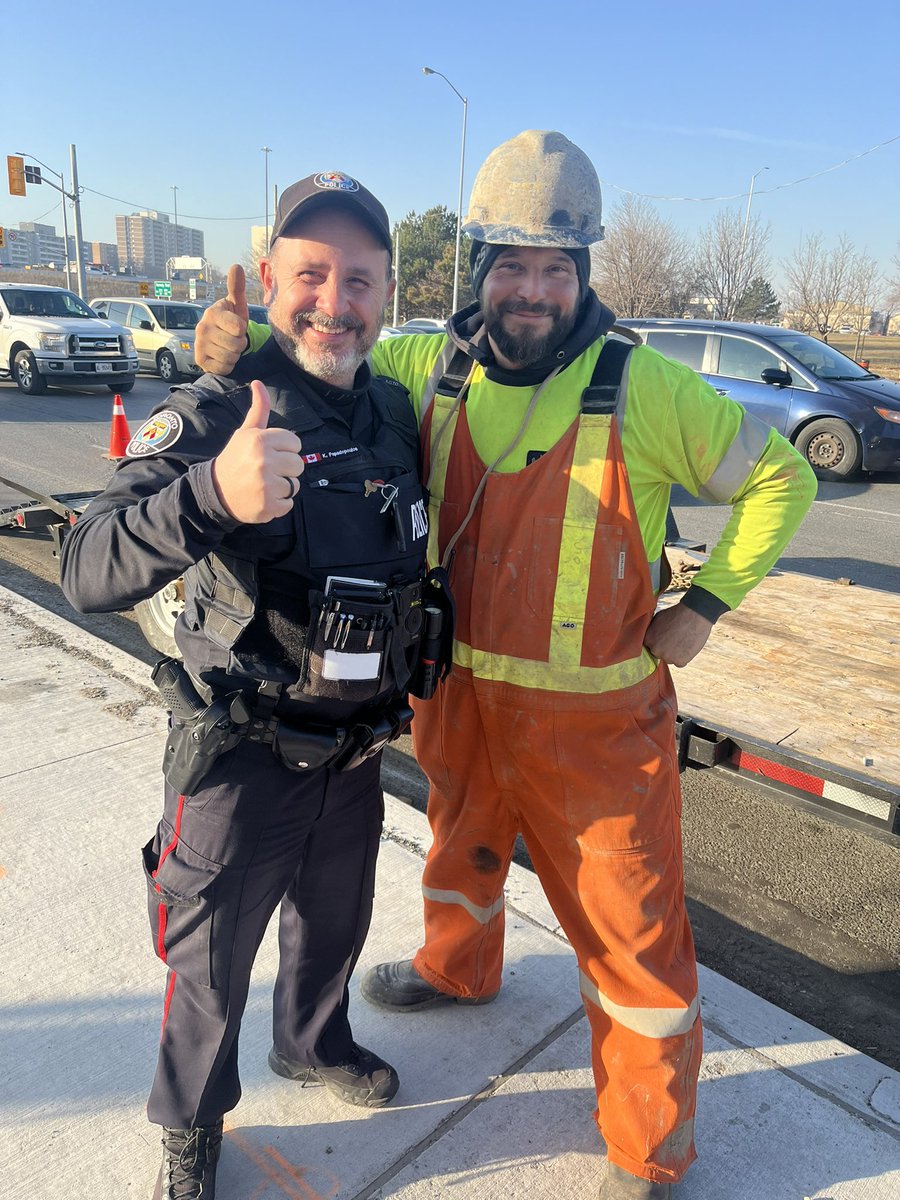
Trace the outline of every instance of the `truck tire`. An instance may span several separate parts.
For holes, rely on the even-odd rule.
[[[39,371],[33,353],[27,350],[22,350],[16,354],[14,364],[14,375],[17,385],[22,392],[31,395],[36,395],[45,393],[47,389],[46,381]]]
[[[173,355],[168,350],[163,350],[159,355],[157,361],[157,367],[159,374],[164,381],[171,384],[176,384],[182,381],[182,377],[181,373],[178,369],[176,361]]]
[[[180,658],[180,653],[174,638],[174,630],[177,619],[184,607],[183,582],[180,578],[161,589],[151,597],[136,604],[134,608],[135,615],[142,633],[150,646],[166,656]]]
[[[106,385],[112,393],[125,394],[131,391],[135,385],[135,381],[133,379],[119,383]]]
[[[811,465],[819,479],[837,481],[846,480],[858,470],[862,459],[862,449],[857,435],[847,423],[837,418],[829,417],[814,421],[803,428],[795,441],[795,447]]]

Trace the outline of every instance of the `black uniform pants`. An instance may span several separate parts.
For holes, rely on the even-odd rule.
[[[353,1042],[348,1016],[348,982],[368,932],[372,908],[376,859],[384,811],[379,779],[380,755],[343,774],[324,768],[306,773],[285,769],[266,746],[244,742],[217,762],[201,788],[190,798],[179,797],[167,785],[164,814],[155,836],[143,851],[148,884],[150,921],[156,952],[169,966],[158,1067],[147,1107],[150,1121],[177,1129],[212,1124],[237,1105],[241,1092],[238,1071],[238,1033],[248,993],[252,964],[272,914],[280,900],[279,964],[274,994],[273,1027],[275,1049],[286,1058],[307,1065],[335,1065],[345,1057]]]

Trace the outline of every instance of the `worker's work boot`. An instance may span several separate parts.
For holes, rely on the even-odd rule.
[[[186,1129],[163,1128],[163,1160],[151,1200],[214,1200],[216,1172],[222,1138],[223,1124],[220,1120],[216,1125]]]
[[[308,1083],[319,1082],[345,1103],[370,1108],[379,1108],[389,1103],[399,1088],[399,1076],[393,1067],[371,1051],[355,1043],[345,1060],[332,1066],[311,1066],[294,1062],[279,1054],[273,1047],[268,1056],[268,1064],[276,1074],[300,1083],[303,1087]]]
[[[360,987],[361,994],[367,1001],[375,1006],[396,1011],[414,1011],[452,1003],[467,1006],[482,1005],[493,1001],[498,993],[477,997],[462,997],[440,991],[420,976],[413,966],[412,959],[403,961],[384,963],[370,969],[363,978]]]
[[[658,1183],[634,1175],[609,1162],[606,1179],[601,1186],[599,1200],[672,1200],[672,1185],[668,1183]]]

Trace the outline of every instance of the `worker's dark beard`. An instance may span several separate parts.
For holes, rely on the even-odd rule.
[[[531,305],[523,301],[513,301],[507,300],[494,307],[483,301],[482,306],[486,331],[501,354],[510,361],[523,366],[539,362],[567,339],[576,322],[577,308],[564,317],[558,305],[540,303]],[[523,312],[550,316],[554,322],[545,334],[525,329],[520,333],[513,336],[502,324],[505,314]]]

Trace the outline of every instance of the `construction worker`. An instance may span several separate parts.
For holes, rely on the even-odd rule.
[[[270,1068],[286,1080],[319,1082],[345,1102],[374,1109],[390,1102],[400,1083],[394,1067],[354,1041],[348,1014],[349,980],[369,928],[383,812],[379,751],[408,724],[407,691],[420,658],[426,536],[417,429],[406,391],[392,380],[374,378],[365,362],[392,292],[390,220],[380,202],[349,175],[324,171],[287,187],[277,204],[271,249],[260,264],[273,338],[242,362],[239,378],[204,377],[172,392],[135,436],[106,491],[91,503],[66,540],[61,566],[63,589],[79,611],[126,609],[184,572],[186,604],[175,633],[185,666],[166,660],[155,673],[173,717],[165,755],[164,815],[143,851],[153,945],[168,970],[158,1065],[148,1105],[149,1120],[163,1127],[163,1156],[153,1200],[213,1200],[224,1115],[239,1102],[238,1035],[256,953],[273,912],[281,904]]]
[[[425,942],[412,959],[373,967],[361,990],[369,1002],[400,1013],[451,1003],[473,1006],[492,1001],[500,989],[504,936],[504,887],[517,833],[521,831],[546,894],[578,957],[582,995],[591,1025],[598,1123],[609,1153],[601,1200],[657,1200],[668,1197],[695,1157],[693,1133],[701,1032],[694,949],[684,902],[674,690],[668,666],[684,666],[701,651],[717,618],[734,608],[776,562],[816,494],[813,472],[785,440],[682,366],[641,345],[630,351],[607,336],[615,318],[589,288],[589,247],[602,238],[600,181],[585,154],[558,132],[526,131],[492,151],[475,179],[466,224],[475,304],[449,318],[446,334],[388,339],[372,349],[374,366],[408,386],[419,418],[430,507],[429,559],[448,566],[458,607],[452,673],[433,701],[416,706],[413,733],[416,756],[430,783],[428,814],[434,838],[424,872]],[[729,523],[683,600],[654,615],[662,580],[666,517],[672,484],[734,509]],[[266,336],[223,303],[202,321],[196,349],[227,371],[244,345]]]

